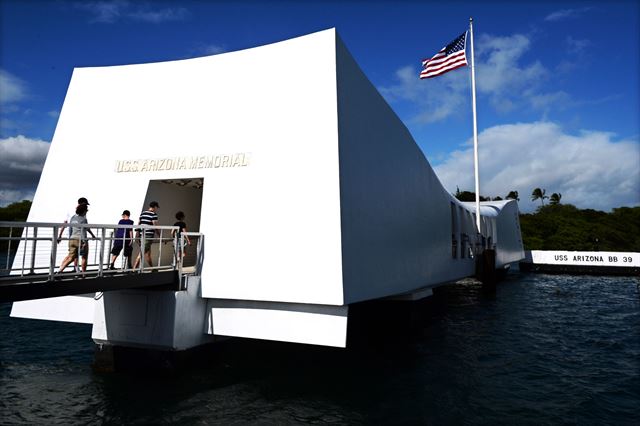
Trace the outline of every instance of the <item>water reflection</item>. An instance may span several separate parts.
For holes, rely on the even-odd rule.
[[[88,326],[13,319],[8,319],[8,305],[0,306],[0,416],[8,423],[237,423],[289,424],[452,423],[591,423],[632,424],[640,420],[637,408],[640,398],[640,300],[635,279],[530,275],[515,275],[498,286],[494,294],[485,292],[479,283],[470,281],[437,289],[429,300],[416,303],[389,302],[354,305],[349,332],[349,350],[252,340],[233,339],[212,347],[186,369],[151,373],[142,371],[96,374],[90,368],[93,352]]]

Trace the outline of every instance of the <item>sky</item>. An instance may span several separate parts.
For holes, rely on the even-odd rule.
[[[621,206],[640,206],[640,3],[636,1],[441,2],[421,1],[323,1],[287,2],[233,1],[36,1],[0,0],[0,207],[26,198],[32,200],[74,68],[165,61],[211,55],[259,46],[334,27],[361,68],[409,130],[448,191],[474,191],[470,70],[467,66],[432,79],[419,80],[422,59],[430,57],[465,30],[473,16],[474,27],[481,195],[494,197],[518,190],[520,211],[533,212],[541,203],[530,199],[536,187],[562,195],[561,202],[604,211]]]

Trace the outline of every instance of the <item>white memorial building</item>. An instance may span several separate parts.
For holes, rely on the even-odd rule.
[[[180,350],[206,343],[215,335],[254,338],[345,347],[350,303],[428,293],[431,288],[475,274],[475,259],[469,256],[480,245],[495,248],[497,269],[524,258],[515,200],[482,203],[482,240],[475,229],[474,205],[459,202],[447,192],[403,123],[363,73],[333,28],[279,43],[212,56],[168,62],[75,69],[67,93],[28,220],[32,222],[61,222],[80,196],[89,198],[89,224],[117,223],[124,208],[131,211],[134,222],[151,201],[159,202],[159,225],[173,225],[175,211],[184,211],[189,230],[204,234],[201,275],[192,277],[186,291],[151,292],[143,290],[106,292],[103,297],[69,296],[13,303],[12,316],[93,324],[92,337],[96,343]],[[60,249],[57,264],[67,254]]]

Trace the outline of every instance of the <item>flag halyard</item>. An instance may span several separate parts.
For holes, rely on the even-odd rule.
[[[420,74],[420,79],[435,77],[458,68],[468,65],[466,58],[466,40],[467,32],[466,31],[444,47],[430,59],[426,59],[422,61],[423,69]]]

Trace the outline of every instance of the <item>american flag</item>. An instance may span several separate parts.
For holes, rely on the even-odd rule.
[[[454,69],[467,65],[466,54],[465,56],[466,38],[466,31],[448,44],[430,59],[426,59],[422,61],[423,69],[420,74],[420,79],[436,77]]]

